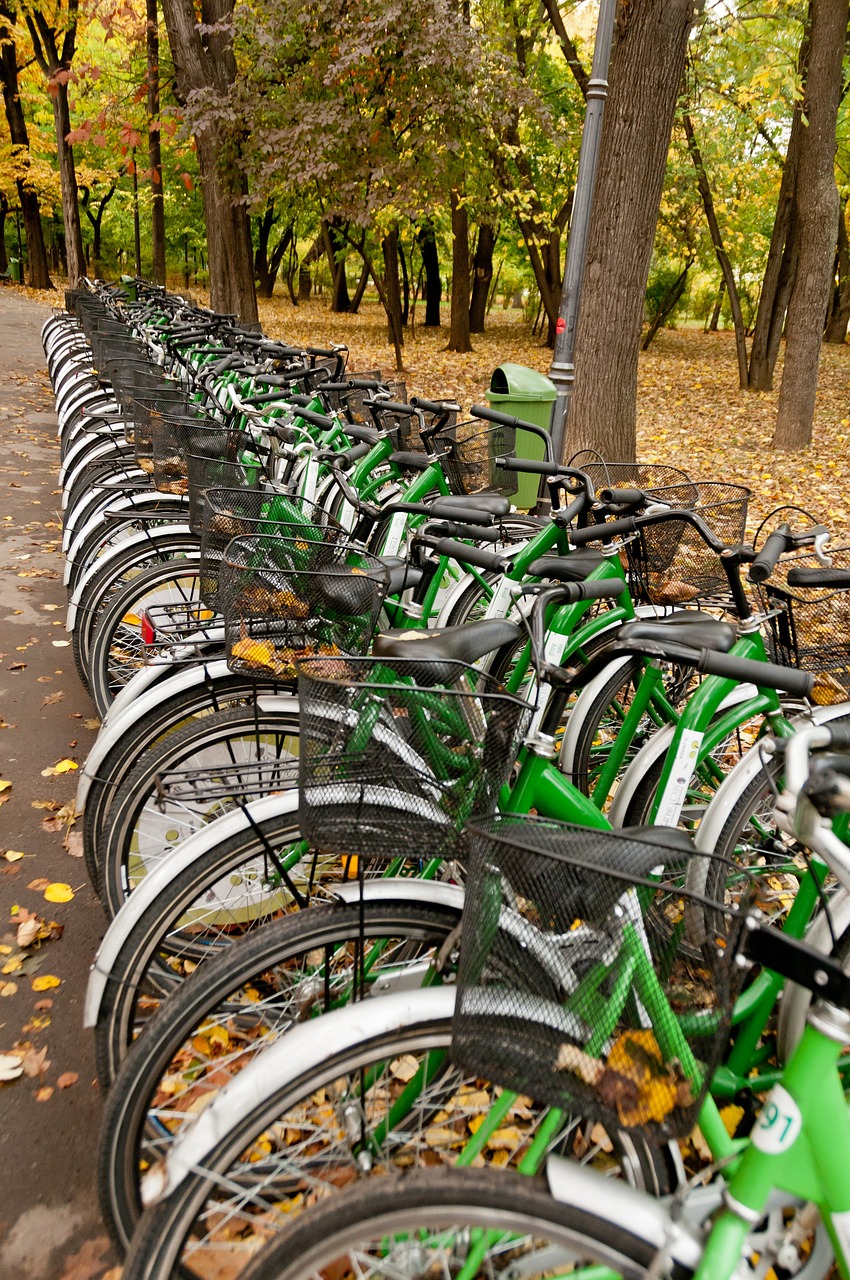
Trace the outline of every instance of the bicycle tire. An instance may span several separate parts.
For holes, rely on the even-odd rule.
[[[145,664],[145,647],[141,637],[141,618],[145,608],[153,604],[179,604],[191,607],[200,605],[200,575],[199,558],[196,554],[171,557],[145,566],[104,602],[90,637],[88,658],[89,690],[99,714],[103,717],[122,686]],[[223,650],[223,641],[219,640],[216,647]],[[216,615],[206,610],[212,621]]]
[[[655,1245],[626,1226],[555,1200],[542,1180],[488,1170],[452,1169],[438,1172],[415,1170],[393,1179],[389,1186],[364,1183],[327,1202],[320,1202],[269,1243],[244,1272],[244,1280],[303,1280],[350,1274],[368,1277],[392,1275],[398,1280],[425,1280],[426,1275],[453,1275],[461,1271],[469,1251],[470,1230],[491,1228],[498,1235],[487,1247],[477,1274],[483,1276],[514,1275],[513,1262],[526,1280],[541,1280],[550,1274],[563,1274],[566,1266],[579,1278],[583,1263],[601,1264],[628,1280],[643,1280],[656,1254]],[[674,1274],[682,1280],[693,1272],[678,1263]],[[374,1270],[369,1265],[370,1251],[383,1255]],[[408,1234],[417,1237],[416,1250],[402,1238]],[[457,1242],[452,1241],[451,1228],[459,1228]],[[512,1235],[506,1249],[501,1232]],[[395,1241],[387,1266],[381,1264]],[[563,1251],[564,1258],[559,1269],[557,1258]],[[535,1266],[534,1252],[541,1254]]]
[[[193,1092],[200,1094],[208,1074],[218,1070],[221,1060],[213,1048],[205,1069],[195,1041],[200,1029],[222,1024],[235,1008],[234,992],[267,990],[274,980],[274,970],[292,962],[300,955],[346,942],[359,935],[375,938],[398,936],[425,944],[425,950],[441,945],[459,922],[460,911],[427,903],[428,884],[422,881],[423,902],[381,902],[328,905],[271,922],[257,933],[237,940],[224,955],[200,967],[158,1010],[141,1036],[133,1043],[109,1092],[103,1120],[99,1162],[99,1189],[103,1215],[113,1239],[122,1252],[126,1249],[142,1209],[139,1197],[140,1160],[150,1165],[175,1136],[177,1115],[184,1099]],[[195,1048],[189,1090],[168,1095],[169,1127],[157,1123],[153,1102],[175,1059],[179,1059],[184,1046]],[[274,1017],[265,993],[260,1006],[264,1019]],[[257,1041],[245,1041],[245,1052],[255,1053]],[[269,1036],[281,1034],[279,1026],[269,1027]],[[229,1071],[236,1066],[230,1054]]]
[[[133,545],[118,553],[96,571],[81,593],[75,626],[71,634],[74,659],[78,673],[86,688],[90,687],[89,667],[90,647],[93,634],[103,610],[116,593],[130,580],[153,564],[157,565],[198,554],[198,539],[184,532],[165,534],[151,543]]]
[[[201,767],[211,782],[221,767],[237,773],[239,763],[250,765],[252,754],[258,760],[282,760],[284,751],[296,767],[286,776],[269,777],[269,786],[276,791],[297,783],[297,755],[291,751],[292,740],[299,741],[298,713],[277,711],[268,714],[247,706],[234,708],[190,722],[147,752],[116,793],[101,843],[99,869],[102,902],[109,920],[114,917],[136,885],[139,873],[146,874],[181,841],[194,831],[206,825],[241,797],[237,790],[225,800],[204,802],[201,779],[198,796],[182,806],[163,797],[162,787],[172,770]],[[240,794],[245,799],[268,793],[249,789]],[[132,869],[135,860],[145,863],[137,872]],[[144,830],[146,814],[151,821],[151,830]]]
[[[362,1007],[364,1034],[358,1044],[327,1052],[334,1041],[331,1013],[314,1031],[317,1052],[313,1061],[291,1080],[275,1086],[250,1113],[221,1135],[216,1145],[164,1201],[142,1214],[125,1267],[125,1280],[164,1280],[169,1277],[199,1274],[193,1266],[184,1264],[184,1247],[189,1240],[192,1254],[199,1250],[189,1239],[196,1223],[205,1218],[219,1189],[225,1197],[232,1190],[240,1205],[223,1211],[231,1217],[232,1243],[252,1247],[247,1233],[254,1216],[245,1209],[249,1202],[263,1215],[263,1233],[278,1229],[297,1211],[296,1195],[285,1201],[282,1181],[276,1182],[265,1164],[247,1159],[242,1169],[252,1168],[253,1201],[248,1186],[238,1187],[240,1156],[252,1153],[263,1134],[284,1117],[298,1117],[304,1105],[311,1139],[304,1160],[297,1162],[292,1154],[284,1162],[291,1190],[306,1184],[312,1196],[364,1175],[354,1153],[355,1139],[349,1140],[343,1131],[344,1145],[331,1128],[324,1154],[332,1159],[327,1182],[319,1178],[321,1143],[308,1109],[314,1098],[345,1096],[344,1078],[359,1073],[354,1094],[367,1107],[359,1082],[368,1067],[373,1069],[369,1103],[377,1096],[380,1066],[391,1072],[391,1065],[408,1057],[424,1061],[426,1055],[443,1053],[451,1041],[451,1018],[418,1019],[414,1008],[410,1025],[368,1037],[369,1006],[377,1019],[384,1000],[366,1002]],[[404,1120],[395,1121],[382,1148],[374,1124],[368,1137],[357,1127],[363,1150],[367,1143],[383,1174],[390,1166],[388,1152],[409,1148],[418,1140],[422,1151],[433,1151],[425,1137],[429,1117],[436,1116],[459,1091],[463,1075],[451,1066],[445,1073],[438,1066],[419,1107],[415,1100]],[[652,1160],[649,1178],[662,1175],[657,1158],[663,1149],[642,1148]],[[464,1105],[479,1114],[484,1104],[478,1097],[472,1104],[458,1103],[454,1124],[462,1122]],[[565,1121],[564,1141],[568,1145],[574,1139],[581,1121]],[[265,1200],[259,1193],[263,1183],[274,1200]],[[508,1156],[515,1159],[522,1147],[516,1147]],[[372,1114],[377,1119],[380,1100]]]
[[[161,703],[134,722],[101,763],[96,777],[91,779],[83,813],[82,832],[86,869],[95,892],[100,893],[99,866],[99,847],[114,797],[123,781],[146,752],[167,735],[177,731],[190,719],[204,716],[232,705],[245,705],[263,694],[279,694],[279,686],[255,681],[238,675],[228,673],[211,684],[205,682],[175,693],[169,690]]]

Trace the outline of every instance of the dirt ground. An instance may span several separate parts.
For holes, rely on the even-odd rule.
[[[101,1099],[96,1085],[92,1037],[82,1029],[82,1009],[89,966],[106,922],[88,883],[75,839],[68,839],[62,807],[74,799],[76,771],[62,761],[81,765],[94,738],[94,710],[78,679],[64,627],[65,590],[62,584],[61,525],[56,479],[59,457],[51,395],[39,333],[49,309],[9,288],[0,288],[0,527],[0,913],[0,1054],[22,1054],[26,1073],[0,1087],[0,1277],[10,1280],[98,1280],[115,1264],[98,1211],[95,1184]],[[23,952],[16,942],[21,924],[32,917],[59,927]],[[44,897],[47,886],[67,885],[74,898],[58,903]],[[43,775],[58,764],[68,771]]]

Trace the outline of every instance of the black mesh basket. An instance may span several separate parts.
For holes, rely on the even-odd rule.
[[[148,474],[154,475],[154,433],[157,419],[164,414],[179,414],[187,411],[188,396],[186,387],[175,382],[150,390],[142,389],[133,396],[130,405],[134,423],[134,442],[137,466]]]
[[[424,660],[316,659],[299,662],[300,740],[300,818],[302,835],[323,852],[357,856],[365,860],[404,858],[454,858],[463,855],[463,828],[471,814],[493,812],[500,788],[508,780],[532,710],[478,670],[459,662],[428,663]]]
[[[330,563],[333,548],[347,536],[341,526],[318,505],[265,490],[231,489],[207,489],[205,496],[205,510],[201,548],[200,595],[205,604],[212,609],[218,609],[218,586],[221,564],[227,547],[234,538],[260,534],[293,539],[296,545],[300,539],[305,545],[305,550],[316,567],[320,567],[325,553]]]
[[[189,401],[183,409],[151,413],[149,423],[151,431],[153,464],[153,484],[161,492],[186,495],[189,489],[187,456],[189,445],[199,427],[219,429],[221,424],[207,414],[202,404]]]
[[[524,816],[506,816],[472,824],[451,1057],[465,1070],[613,1129],[629,1129],[659,1143],[692,1130],[713,1072],[726,1048],[739,970],[734,963],[751,895],[751,883],[730,863],[729,882],[735,884],[734,906],[683,892],[684,856],[653,840],[650,830],[640,839]]]
[[[443,469],[450,488],[455,494],[470,494],[486,491],[499,493],[509,498],[517,492],[520,474],[508,471],[496,465],[496,457],[514,457],[516,448],[516,430],[502,425],[483,424],[482,420],[473,419],[458,423],[433,437],[433,446],[441,451]]]
[[[344,541],[333,545],[307,538],[303,532],[293,538],[259,535],[232,540],[223,557],[219,572],[218,607],[224,618],[228,667],[233,671],[252,676],[294,680],[296,660],[315,655],[361,654],[368,648],[383,604],[390,576],[379,559]]]
[[[248,434],[235,428],[197,425],[191,428],[187,435],[187,450],[186,454],[189,489],[189,522],[192,530],[199,538],[203,534],[205,518],[205,494],[210,489],[232,489],[259,490],[266,479],[265,457],[263,452]]]
[[[814,585],[797,586],[793,580],[795,570],[823,570],[824,566],[813,553],[782,559],[767,583],[753,587],[762,609],[775,615],[768,617],[770,659],[780,665],[812,671],[817,677],[811,697],[816,703],[827,704],[845,701],[850,695],[850,591]],[[850,570],[850,546],[828,550],[835,569]]]
[[[583,452],[570,459],[569,465],[579,469],[589,477],[596,491],[605,488],[637,488],[649,493],[667,486],[690,483],[690,477],[683,470],[669,465],[639,462],[606,462],[589,452]]]
[[[727,578],[718,555],[709,548],[695,529],[683,522],[671,521],[643,528],[637,538],[626,544],[626,552],[634,593],[645,602],[660,605],[689,603],[693,601],[728,603],[729,591]],[[727,545],[739,545],[744,539],[748,502],[752,491],[742,486],[717,482],[688,482],[655,487],[653,494],[657,501],[674,508],[692,511],[700,517],[720,541]]]

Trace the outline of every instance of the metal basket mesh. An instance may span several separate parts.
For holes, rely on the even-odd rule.
[[[293,538],[261,535],[235,539],[226,548],[219,574],[218,605],[225,622],[227,660],[231,670],[250,675],[294,679],[296,660],[318,654],[333,655],[364,652],[370,643],[386,593],[390,575],[377,558],[344,541],[332,546],[301,531]]]
[[[635,592],[646,602],[654,604],[674,604],[700,600],[726,602],[728,597],[728,581],[719,557],[708,547],[695,529],[683,522],[671,521],[642,529],[638,538],[626,544],[626,554]],[[729,546],[740,544],[744,538],[748,504],[752,491],[739,485],[698,481],[657,487],[652,494],[658,501],[675,508],[692,511],[702,519],[720,541]]]
[[[656,1142],[688,1133],[693,1126],[714,1069],[726,1046],[738,971],[734,961],[749,899],[748,881],[733,908],[682,892],[682,856],[651,840],[620,836],[535,818],[506,816],[474,824],[471,830],[452,1056],[463,1069],[613,1129],[637,1130]],[[740,871],[729,866],[740,888]]]
[[[316,659],[299,662],[300,740],[300,818],[302,834],[318,849],[365,860],[405,858],[455,858],[463,854],[463,829],[471,814],[493,812],[501,785],[507,781],[528,723],[530,708],[477,670],[462,663],[440,663],[436,683],[422,683],[424,660]]]
[[[223,426],[199,426],[194,426],[187,434],[187,464],[189,495],[189,521],[192,531],[202,537],[205,518],[205,494],[210,489],[233,489],[258,490],[266,477],[263,460],[256,444],[247,433]]]
[[[219,573],[226,549],[234,538],[260,534],[302,540],[309,545],[309,550],[316,567],[321,567],[322,547],[327,548],[329,559],[332,548],[346,537],[341,525],[317,505],[264,490],[232,489],[207,489],[205,496],[205,510],[201,549],[200,596],[208,608],[217,609]]]
[[[514,457],[516,448],[516,432],[514,428],[497,425],[483,425],[481,420],[474,420],[458,423],[434,437],[434,445],[443,452],[442,463],[445,475],[452,492],[458,494],[470,494],[486,491],[499,493],[509,498],[517,492],[520,473],[510,472],[496,465],[495,459],[500,456]]]
[[[822,564],[813,553],[782,559],[767,583],[752,587],[764,612],[776,614],[767,620],[771,660],[781,665],[812,671],[822,676],[816,683],[812,696],[814,701],[824,703],[843,701],[850,696],[850,590],[824,587],[788,585],[788,573],[796,569],[822,569]],[[850,546],[828,550],[835,569],[850,569]]]

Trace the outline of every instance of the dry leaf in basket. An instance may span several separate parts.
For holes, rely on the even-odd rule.
[[[683,1077],[678,1063],[669,1064],[664,1061],[653,1032],[649,1030],[623,1032],[615,1041],[605,1063],[601,1062],[568,1043],[562,1044],[554,1069],[571,1071],[586,1083],[595,1087],[604,1105],[617,1113],[620,1122],[625,1128],[663,1122],[676,1107],[687,1107],[693,1102],[690,1081]]]
[[[655,603],[672,605],[689,601],[697,597],[699,593],[698,589],[683,581],[676,579],[665,579],[661,574],[650,574],[648,579],[650,596]]]
[[[152,458],[144,458],[137,459],[137,464],[140,469],[149,474],[153,474],[154,468],[154,464]]]

